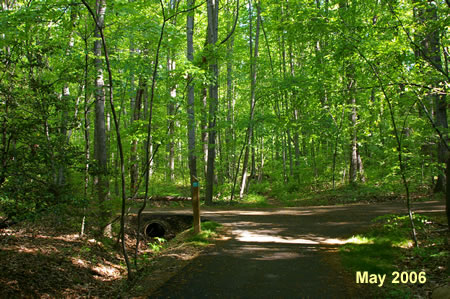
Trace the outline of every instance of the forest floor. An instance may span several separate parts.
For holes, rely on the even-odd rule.
[[[187,245],[183,234],[161,253],[146,261],[146,270],[139,274],[139,278],[132,287],[126,283],[125,266],[114,241],[96,240],[92,238],[81,238],[71,229],[66,230],[54,223],[42,221],[31,224],[19,224],[9,228],[0,230],[0,298],[35,297],[43,298],[64,297],[89,297],[108,298],[122,296],[189,298],[216,297],[238,298],[297,297],[364,297],[367,291],[363,286],[354,284],[355,274],[343,270],[336,251],[346,239],[368,227],[374,217],[386,214],[404,213],[404,204],[398,201],[330,206],[285,208],[270,200],[271,208],[226,207],[203,208],[202,217],[224,224],[224,229],[215,246],[200,247]],[[414,208],[417,213],[424,212],[442,214],[445,208],[442,202],[432,201],[415,203]],[[190,208],[174,209],[159,208],[146,213],[189,214]],[[430,292],[436,284],[427,286],[425,293]],[[130,239],[130,250],[133,245]]]
[[[191,231],[187,230],[179,234],[173,239],[154,248],[147,245],[149,240],[140,240],[140,257],[138,261],[140,269],[132,282],[128,281],[125,262],[121,253],[121,249],[116,239],[102,238],[96,238],[91,235],[81,236],[65,224],[55,223],[54,219],[45,218],[38,222],[23,222],[4,229],[0,229],[0,298],[108,298],[135,297],[142,293],[147,293],[158,288],[167,280],[178,272],[203,251],[208,250],[215,245],[206,243],[200,246],[190,241],[193,235]],[[129,257],[132,263],[136,239],[130,233],[125,241]],[[219,240],[222,236],[219,228],[215,238]]]

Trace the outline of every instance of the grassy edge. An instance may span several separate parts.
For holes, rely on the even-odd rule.
[[[415,222],[420,242],[420,248],[413,248],[406,216],[392,215],[386,215],[375,218],[377,222],[364,232],[347,240],[348,243],[340,247],[339,252],[341,262],[347,272],[352,275],[356,282],[356,271],[367,271],[372,274],[386,274],[385,284],[381,287],[377,287],[376,284],[368,284],[358,285],[374,298],[407,298],[431,295],[432,290],[442,284],[449,283],[450,279],[445,280],[445,276],[449,274],[450,270],[444,261],[450,256],[449,245],[446,241],[446,233],[439,229],[446,217],[440,216],[427,216],[416,214]],[[409,282],[396,284],[392,283],[394,271],[407,272],[425,273],[427,281],[423,284]],[[441,271],[433,271],[437,267]],[[433,284],[427,283],[433,280]]]

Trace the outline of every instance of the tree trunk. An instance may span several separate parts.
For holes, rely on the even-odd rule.
[[[194,85],[192,82],[192,76],[193,75],[189,74],[187,80],[187,101],[188,131],[188,157],[189,163],[190,175],[191,189],[194,180],[197,176],[196,156],[195,149],[195,106],[194,89]],[[194,20],[194,12],[190,12],[187,17],[187,59],[191,62],[193,62],[194,56],[193,38]],[[195,5],[195,0],[188,0],[188,7],[191,8]]]
[[[286,158],[287,153],[286,148],[286,134],[287,133],[283,132],[282,139],[282,150],[283,168],[283,181],[286,182],[287,182],[287,175]]]
[[[265,136],[261,135],[260,148],[260,164],[258,176],[258,181],[261,182],[264,174],[264,141],[264,137]]]
[[[175,56],[173,50],[169,49],[168,52],[167,62],[167,66],[169,78],[169,101],[167,105],[168,127],[169,127],[168,134],[168,142],[167,146],[168,158],[168,168],[170,181],[174,183],[175,177],[175,123],[175,110],[177,91],[177,86],[174,79],[174,74],[176,67]],[[169,10],[170,14],[175,16],[171,21],[171,23],[174,27],[176,24],[176,14],[175,14],[178,0],[170,0],[169,5]]]
[[[138,179],[138,159],[137,155],[138,149],[138,144],[137,140],[133,138],[130,153],[130,191],[132,195],[135,192]],[[139,120],[139,112],[136,111],[136,103],[138,99],[140,91],[139,90],[141,83],[139,81],[139,86],[135,97],[130,96],[130,109],[131,113],[130,122],[132,127],[135,120]],[[135,86],[135,81],[134,66],[132,63],[130,66],[130,86],[129,91],[131,95],[134,92]],[[130,58],[133,58],[135,52],[134,45],[134,39],[132,35],[130,37],[130,49],[129,47]],[[115,176],[115,191],[116,191],[118,184],[117,176]],[[117,166],[117,159],[113,159],[115,164],[115,169]],[[128,0],[131,4],[135,0]]]
[[[293,175],[293,165],[292,150],[290,129],[288,126],[287,131],[287,138],[288,146],[289,164],[289,176],[288,181]]]
[[[130,171],[130,189],[132,195],[137,191],[137,185],[139,177],[138,147],[138,143],[137,139],[133,139],[132,143],[130,155],[131,164]],[[139,84],[138,88],[136,92],[136,96],[132,113],[133,116],[132,121],[134,122],[139,120],[140,118],[142,102],[144,91],[146,87],[142,77],[139,80]]]
[[[232,157],[234,156],[234,149],[233,144],[234,140],[233,135],[234,137],[234,104],[232,92],[232,58],[229,56],[227,64],[227,121],[226,144],[226,172],[228,177],[231,178],[231,173],[232,175],[234,169],[234,165]],[[234,37],[231,37],[230,42],[231,45],[228,48],[227,55],[232,55],[229,53],[233,51],[233,45]]]
[[[358,170],[359,175],[359,179],[363,184],[366,180],[366,177],[365,177],[363,164],[360,153],[359,146],[357,152]]]
[[[168,154],[168,171],[169,171],[168,175],[171,182],[175,181],[174,180],[174,173],[175,151],[175,144],[174,140],[175,126],[174,118],[175,108],[175,104],[177,89],[175,84],[171,84],[169,88],[169,101],[167,105],[167,109],[168,129],[169,127],[168,134],[167,152]],[[175,60],[174,62],[170,49],[167,61],[167,66],[170,79],[173,75],[174,70],[175,72]],[[173,82],[175,80],[171,79],[169,80]]]
[[[206,179],[207,174],[207,170],[208,150],[208,126],[207,105],[207,88],[205,85],[202,89],[202,99],[201,120],[201,141],[202,145],[203,161],[203,171]]]
[[[446,194],[446,209],[447,223],[448,229],[450,232],[450,193],[448,190],[450,190],[450,157],[448,157],[446,163]]]
[[[128,277],[130,281],[133,277],[130,263],[129,261],[125,243],[125,218],[126,200],[125,177],[125,167],[124,156],[119,125],[119,121],[114,107],[113,96],[113,80],[110,62],[105,38],[103,32],[101,24],[99,22],[99,14],[95,15],[94,11],[91,9],[86,0],[82,0],[83,3],[89,11],[94,20],[96,29],[100,37],[101,44],[103,47],[109,82],[109,100],[110,106],[114,121],[116,134],[116,139],[120,157],[120,166],[122,199],[120,223],[121,239],[122,251],[125,262],[127,267]],[[97,12],[101,11],[101,5],[99,10],[97,9]],[[98,4],[96,7],[99,8]],[[109,228],[111,225],[108,225]],[[104,17],[104,11],[103,14]]]
[[[299,175],[300,159],[299,136],[299,130],[296,125],[293,129],[293,139],[295,155],[295,169],[294,174],[295,178],[299,183]],[[293,116],[294,124],[297,125],[299,124],[299,112],[297,100],[297,93],[294,89],[292,96],[291,102],[293,107]],[[291,44],[289,47],[290,73],[293,79],[295,75],[294,66],[294,57]]]
[[[437,11],[437,7],[435,3],[427,2],[427,8],[418,8],[417,16],[420,23],[425,24],[425,28],[426,32],[420,36],[420,42],[421,50],[419,55],[423,58],[432,62],[435,67],[442,69],[442,65],[440,49],[440,43],[439,30],[429,23],[433,22],[433,24],[438,21]],[[443,136],[447,141],[447,129],[448,129],[446,96],[445,92],[440,93],[435,91],[430,94],[434,107],[435,124],[440,129],[443,134]],[[442,140],[439,140],[437,147],[438,161],[440,165],[438,168],[438,178],[435,187],[434,192],[438,192],[445,191],[446,182],[444,165],[447,161],[447,153],[448,151]],[[431,76],[431,84],[437,89],[445,85],[441,78],[435,76]]]
[[[70,104],[68,102],[70,99],[70,93],[69,84],[65,83],[63,87],[61,100],[63,103],[62,107],[63,107],[61,114],[61,135],[65,136],[65,141],[66,139],[68,143],[67,124],[68,118],[68,114],[67,107],[70,107]],[[59,163],[58,172],[57,185],[61,187],[65,184],[66,180],[65,173],[65,167]],[[73,30],[72,30],[69,37],[68,48],[66,52],[67,57],[70,53],[70,52],[74,45]],[[72,8],[70,17],[72,28],[76,27],[75,26],[76,16],[76,11]]]
[[[352,74],[353,66],[349,66],[347,74],[349,81],[348,85],[349,103],[351,107],[351,113],[349,117],[351,124],[350,136],[351,140],[350,145],[350,159],[349,176],[349,180],[350,184],[354,184],[357,182],[358,174],[358,159],[357,136],[357,118],[356,101],[356,97],[354,93],[355,81],[349,74]]]
[[[226,162],[225,167],[226,177],[231,178],[234,169],[233,164],[231,160],[230,155],[234,156],[234,152],[233,145],[234,117],[233,90],[233,59],[234,37],[234,33],[227,43],[227,54],[226,58],[227,64],[226,63],[227,71],[227,89],[226,93],[227,105],[227,127],[225,139],[226,145],[226,156],[225,158]],[[230,31],[231,25],[231,21],[228,25]]]
[[[257,67],[257,59],[259,55],[259,44],[260,22],[261,19],[260,14],[260,4],[258,0],[257,5],[257,21],[256,28],[254,50],[253,54],[252,29],[252,8],[250,0],[249,5],[250,12],[249,16],[250,20],[250,46],[251,68],[250,72],[251,82],[250,114],[246,137],[248,138],[245,140],[246,146],[244,157],[242,174],[242,178],[240,192],[240,198],[242,198],[245,191],[248,177],[248,167],[249,153],[252,143],[254,139],[253,134],[253,125],[254,113],[256,101],[256,89]],[[252,147],[252,169],[251,174],[254,175],[254,171],[255,159],[254,149]]]
[[[97,21],[98,25],[95,28],[94,35],[96,39],[94,43],[94,52],[95,60],[94,62],[97,76],[95,82],[95,115],[94,148],[94,154],[97,170],[94,182],[96,186],[98,200],[101,211],[100,212],[100,222],[101,230],[105,228],[108,222],[110,214],[106,205],[108,197],[107,155],[106,137],[105,118],[105,99],[103,73],[102,52],[102,45],[100,31],[98,27],[104,28],[104,19],[106,8],[105,0],[96,0]]]
[[[5,182],[7,175],[7,169],[9,157],[9,150],[11,142],[11,136],[8,131],[8,125],[9,103],[9,96],[5,98],[4,107],[4,114],[2,122],[2,134],[1,167],[2,165],[0,172],[0,186]]]
[[[209,70],[213,79],[209,87],[209,98],[210,102],[209,104],[208,127],[208,147],[207,170],[206,181],[205,200],[207,204],[211,204],[213,196],[215,158],[216,128],[216,114],[218,103],[218,78],[219,72],[218,65],[218,61],[216,57],[210,58],[209,65]],[[211,48],[215,48],[218,37],[218,17],[219,7],[218,0],[207,0],[208,30],[208,44]]]
[[[88,85],[89,63],[88,40],[87,35],[87,24],[85,28],[84,43],[85,48],[84,71],[84,127],[85,155],[84,183],[84,199],[87,204],[88,200],[89,174],[90,156],[90,116],[89,95],[88,91],[89,91]],[[83,210],[83,217],[82,219],[80,235],[83,236],[85,232],[86,209],[86,205],[84,205]]]
[[[311,151],[313,162],[313,166],[314,180],[317,184],[318,175],[318,171],[317,164],[315,144],[314,139],[312,139],[311,144]]]

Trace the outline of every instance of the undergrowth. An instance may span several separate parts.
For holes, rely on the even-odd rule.
[[[214,238],[218,235],[217,233],[217,229],[222,226],[222,225],[216,222],[211,221],[201,222],[201,232],[198,234],[192,236],[186,240],[189,243],[195,245],[202,246],[210,244]],[[193,228],[192,227],[189,231],[192,235],[193,233]]]
[[[408,298],[414,295],[423,296],[428,296],[432,289],[438,285],[448,283],[449,271],[447,264],[450,256],[447,232],[442,230],[443,217],[434,216],[414,215],[414,221],[420,243],[418,248],[413,247],[413,244],[408,216],[391,214],[375,218],[372,226],[367,232],[352,237],[340,249],[340,253],[343,264],[356,276],[357,271],[366,271],[370,274],[386,274],[386,282],[384,286],[378,288],[373,286],[373,291],[383,297],[394,298]],[[405,272],[425,273],[427,281],[423,284],[410,282],[404,283],[392,284],[394,270],[400,273]]]

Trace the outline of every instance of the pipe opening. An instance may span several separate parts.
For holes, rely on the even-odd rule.
[[[145,235],[148,237],[153,238],[157,237],[161,238],[164,237],[165,233],[166,232],[164,226],[159,223],[154,222],[149,224],[148,224],[145,230]]]

